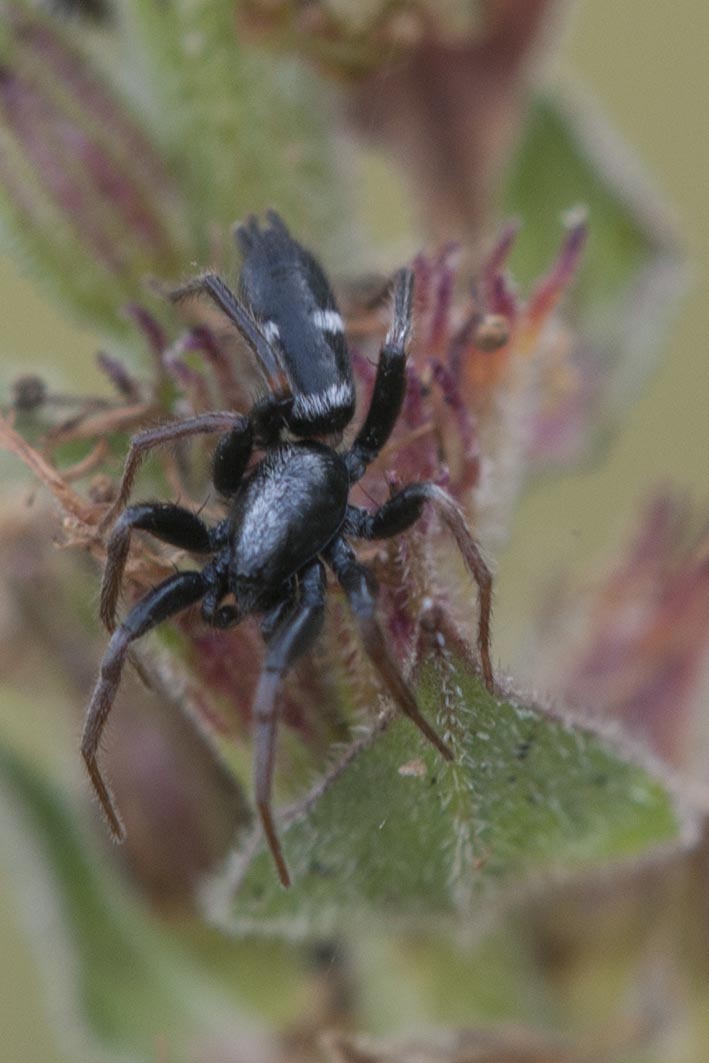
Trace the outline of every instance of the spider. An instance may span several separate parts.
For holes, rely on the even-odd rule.
[[[198,295],[209,298],[236,327],[252,351],[269,387],[247,415],[234,412],[211,412],[144,430],[132,439],[117,498],[103,522],[106,529],[116,520],[108,539],[100,605],[101,618],[112,633],[88,709],[81,747],[89,776],[116,841],[124,840],[125,829],[97,761],[100,739],[115,698],[130,644],[164,621],[200,601],[205,623],[227,629],[251,614],[259,615],[267,653],[252,707],[255,805],[282,885],[291,883],[271,808],[279,687],[286,672],[313,644],[323,626],[327,569],[331,570],[343,590],[360,631],[362,643],[388,694],[446,760],[452,760],[452,751],[423,716],[388,647],[377,617],[375,577],[357,559],[350,540],[380,540],[401,534],[418,520],[426,503],[433,505],[452,533],[479,590],[478,644],[484,681],[493,690],[490,650],[491,576],[455,502],[437,484],[409,483],[373,513],[348,503],[348,494],[386,443],[400,414],[406,387],[406,347],[412,323],[413,273],[402,268],[393,280],[393,321],[380,352],[374,388],[367,414],[349,449],[335,449],[355,410],[355,390],[343,322],[325,274],[315,258],[293,238],[279,215],[271,211],[263,228],[253,216],[234,231],[243,256],[240,295],[236,296],[218,275],[206,272],[171,293],[175,302]],[[215,488],[226,501],[228,515],[211,529],[190,510],[173,503],[145,502],[124,508],[139,464],[149,449],[202,433],[222,433],[213,456],[212,477]],[[116,611],[131,535],[138,528],[161,541],[208,558],[202,570],[178,572],[148,592],[116,627]],[[254,450],[262,452],[261,460],[246,471]]]

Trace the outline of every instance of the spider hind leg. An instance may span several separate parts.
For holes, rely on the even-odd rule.
[[[388,692],[400,708],[405,713],[446,760],[453,760],[452,751],[425,718],[418,707],[413,693],[404,679],[398,666],[387,649],[385,636],[376,618],[373,577],[366,567],[358,562],[352,550],[343,538],[339,538],[331,545],[325,555],[345,593],[360,630],[365,651],[374,665]]]
[[[475,540],[468,529],[463,512],[453,498],[437,485],[430,483],[415,483],[407,486],[387,501],[374,514],[353,506],[348,507],[345,529],[351,534],[368,540],[385,539],[406,531],[420,518],[425,504],[430,503],[453,536],[467,568],[478,587],[479,613],[477,642],[484,682],[490,693],[496,692],[490,652],[490,626],[492,603],[492,575]]]
[[[180,506],[168,503],[143,503],[125,509],[113,528],[107,543],[107,554],[100,595],[100,616],[107,629],[112,632],[115,628],[115,615],[133,529],[146,531],[162,542],[196,553],[210,553],[214,548],[209,530],[200,518],[190,511]]]
[[[101,665],[99,677],[88,708],[81,744],[81,750],[92,785],[107,819],[112,835],[116,841],[124,841],[125,831],[114,801],[98,765],[97,756],[101,738],[115,699],[130,644],[163,621],[193,604],[205,594],[206,582],[201,572],[177,573],[157,586],[137,603],[113,634]]]
[[[288,611],[281,602],[266,616],[262,627],[268,646],[265,662],[259,681],[253,705],[255,801],[265,835],[283,887],[290,887],[291,879],[272,815],[271,798],[274,767],[277,723],[277,697],[280,685],[287,671],[312,646],[322,627],[326,584],[324,566],[317,560],[300,575],[299,596]]]
[[[250,429],[247,418],[240,414],[228,411],[216,411],[205,413],[145,429],[132,437],[116,498],[106,511],[99,526],[99,530],[105,531],[113,524],[129,497],[134,480],[144,458],[152,450],[158,447],[174,444],[181,440],[199,435],[227,432],[248,433]]]

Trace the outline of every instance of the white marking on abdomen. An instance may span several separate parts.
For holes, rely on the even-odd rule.
[[[323,391],[305,395],[301,394],[296,397],[294,405],[294,411],[297,416],[305,418],[316,418],[325,416],[332,411],[344,408],[351,404],[354,396],[352,386],[341,382],[331,385]]]
[[[337,311],[328,309],[319,309],[312,312],[311,317],[312,323],[325,332],[334,333],[344,333],[344,323],[342,317]]]
[[[280,334],[278,326],[274,321],[268,320],[262,323],[261,328],[263,334],[269,343],[280,338]]]

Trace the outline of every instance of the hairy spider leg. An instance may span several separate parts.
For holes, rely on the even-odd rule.
[[[277,722],[277,695],[282,680],[289,668],[313,645],[323,625],[326,586],[325,569],[321,562],[315,561],[303,571],[298,582],[298,596],[286,614],[283,609],[283,602],[274,607],[276,621],[274,626],[270,613],[266,615],[262,628],[267,642],[267,654],[253,703],[255,798],[263,829],[283,886],[288,888],[291,880],[274,823],[271,804]]]
[[[491,575],[476,543],[467,528],[463,514],[452,498],[434,484],[413,484],[387,502],[373,515],[352,506],[348,507],[348,529],[351,533],[368,539],[392,537],[409,528],[420,517],[424,502],[431,502],[453,534],[464,560],[478,587],[480,604],[479,611],[478,644],[484,680],[489,690],[495,690],[490,655],[490,623],[492,592]],[[368,414],[350,450],[344,457],[353,483],[359,480],[387,442],[399,417],[406,390],[406,346],[411,329],[413,302],[413,274],[411,270],[400,270],[394,281],[394,309],[393,322],[381,351]]]
[[[139,433],[132,438],[116,499],[103,518],[99,527],[102,531],[110,527],[127,500],[129,496],[135,476],[144,457],[151,449],[197,435],[228,431],[238,433],[242,432],[248,437],[252,430],[249,419],[243,415],[229,411],[220,411],[207,413],[147,429]]]
[[[225,522],[210,531],[195,514],[178,505],[166,503],[146,503],[128,507],[118,518],[107,544],[107,555],[101,590],[100,616],[109,631],[114,631],[116,609],[133,529],[145,530],[160,540],[195,553],[210,553],[220,548]],[[250,421],[239,416],[239,423],[219,439],[213,459],[212,479],[217,490],[228,498],[236,493],[253,448],[253,433]],[[145,450],[182,437],[186,425],[188,435],[219,430],[225,426],[220,422],[215,426],[214,417],[221,418],[222,414],[207,414],[189,421],[177,422],[144,432],[133,439],[137,457],[132,466],[127,461],[118,501],[129,493],[138,463]],[[206,608],[205,619],[216,624],[216,617]],[[107,524],[112,516],[114,506],[102,524]],[[232,609],[229,613],[229,625],[234,622]],[[233,426],[234,415],[229,413],[229,420]],[[221,613],[219,619],[223,622],[227,613]],[[222,622],[215,626],[229,626]]]
[[[430,503],[453,535],[468,570],[477,584],[479,599],[478,647],[484,681],[489,691],[494,692],[494,681],[490,655],[490,623],[492,600],[492,575],[467,527],[464,515],[454,500],[438,486],[430,483],[415,483],[408,485],[386,502],[374,513],[349,505],[344,528],[352,535],[369,540],[382,539],[396,536],[409,528],[420,518],[425,504]]]
[[[402,710],[447,760],[454,759],[451,750],[423,716],[419,709],[414,695],[387,649],[386,639],[376,617],[373,574],[357,560],[352,549],[343,538],[337,538],[323,554],[345,592],[346,597],[359,626],[365,650],[377,670],[389,693]]]
[[[350,449],[344,456],[352,484],[357,482],[364,474],[368,465],[375,459],[391,435],[400,414],[406,391],[406,346],[411,329],[412,320],[414,275],[410,269],[402,269],[396,275],[394,281],[394,308],[393,321],[380,353],[374,387],[367,415]]]
[[[215,449],[212,464],[212,481],[217,491],[228,498],[236,494],[241,482],[254,446],[253,425],[249,419],[220,438]]]
[[[116,625],[116,609],[133,529],[146,531],[162,542],[195,553],[207,554],[213,551],[215,547],[212,534],[202,520],[192,512],[175,504],[165,503],[144,503],[131,506],[122,512],[111,533],[107,545],[107,553],[100,595],[100,616],[107,629],[112,632]]]
[[[198,601],[205,594],[206,582],[203,573],[187,572],[172,576],[150,591],[130,612],[113,634],[101,664],[99,677],[88,708],[81,744],[81,750],[91,782],[105,814],[113,837],[119,842],[125,839],[125,831],[112,797],[98,766],[97,753],[103,731],[114,702],[130,643],[139,638],[160,623]]]
[[[215,273],[206,273],[192,279],[170,293],[170,300],[177,303],[194,296],[205,295],[221,310],[236,327],[255,355],[267,382],[269,389],[276,401],[290,397],[290,388],[279,354],[262,330],[249,308],[242,303],[219,275]]]

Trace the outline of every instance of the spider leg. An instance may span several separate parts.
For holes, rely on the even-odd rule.
[[[406,346],[411,329],[412,318],[414,274],[410,269],[403,269],[397,273],[394,282],[394,317],[380,354],[372,397],[366,418],[356,437],[350,450],[344,456],[352,483],[358,481],[363,475],[368,465],[374,460],[388,440],[400,414],[406,390]]]
[[[98,680],[88,707],[81,744],[81,750],[93,788],[100,802],[115,840],[122,841],[125,836],[125,831],[109,790],[98,767],[97,753],[102,734],[113,704],[130,644],[163,621],[194,603],[204,594],[206,581],[201,573],[187,572],[174,575],[150,591],[130,612],[113,634],[103,659]]]
[[[125,504],[130,493],[135,476],[144,457],[153,448],[197,435],[228,431],[230,436],[237,435],[249,438],[252,431],[249,419],[240,414],[227,411],[207,413],[147,429],[139,433],[132,438],[116,499],[103,518],[99,527],[101,531],[109,527]],[[243,463],[245,467],[248,453]]]
[[[425,503],[432,504],[442,520],[452,533],[466,566],[477,584],[479,597],[478,647],[484,681],[488,689],[494,693],[494,680],[490,654],[490,625],[492,601],[492,576],[476,542],[468,529],[464,515],[455,501],[439,486],[428,483],[409,484],[372,514],[353,506],[348,506],[345,528],[350,534],[369,540],[389,538],[397,535],[411,527],[420,518]]]
[[[326,583],[324,566],[317,560],[305,569],[299,582],[299,596],[288,611],[284,611],[282,602],[274,608],[275,624],[270,624],[270,613],[264,620],[268,648],[264,667],[260,677],[253,705],[255,800],[265,835],[282,883],[287,888],[290,884],[290,877],[275,826],[271,806],[272,781],[274,768],[277,719],[277,694],[282,679],[292,664],[310,648],[320,631],[323,623]]]
[[[269,391],[277,395],[289,395],[289,385],[278,352],[269,340],[249,307],[238,298],[218,274],[209,272],[194,278],[172,292],[169,296],[173,302],[180,302],[189,297],[204,295],[208,297],[236,327],[243,338],[253,351],[268,383]]]
[[[447,760],[453,760],[453,753],[420,712],[413,693],[404,679],[396,663],[388,652],[385,636],[376,618],[373,575],[365,566],[358,562],[353,551],[343,538],[338,538],[328,548],[324,556],[343,588],[359,626],[365,650],[376,668],[389,693],[403,711]]]
[[[112,531],[107,544],[107,557],[102,581],[100,601],[100,616],[107,629],[112,632],[116,625],[115,620],[116,608],[129,548],[131,534],[134,529],[147,531],[160,541],[196,553],[209,553],[213,550],[212,538],[208,529],[201,519],[185,508],[169,503],[146,503],[132,506],[122,512]]]
[[[212,463],[212,479],[217,492],[229,498],[237,492],[254,446],[254,435],[252,421],[244,419],[243,422],[221,437],[216,446]]]

